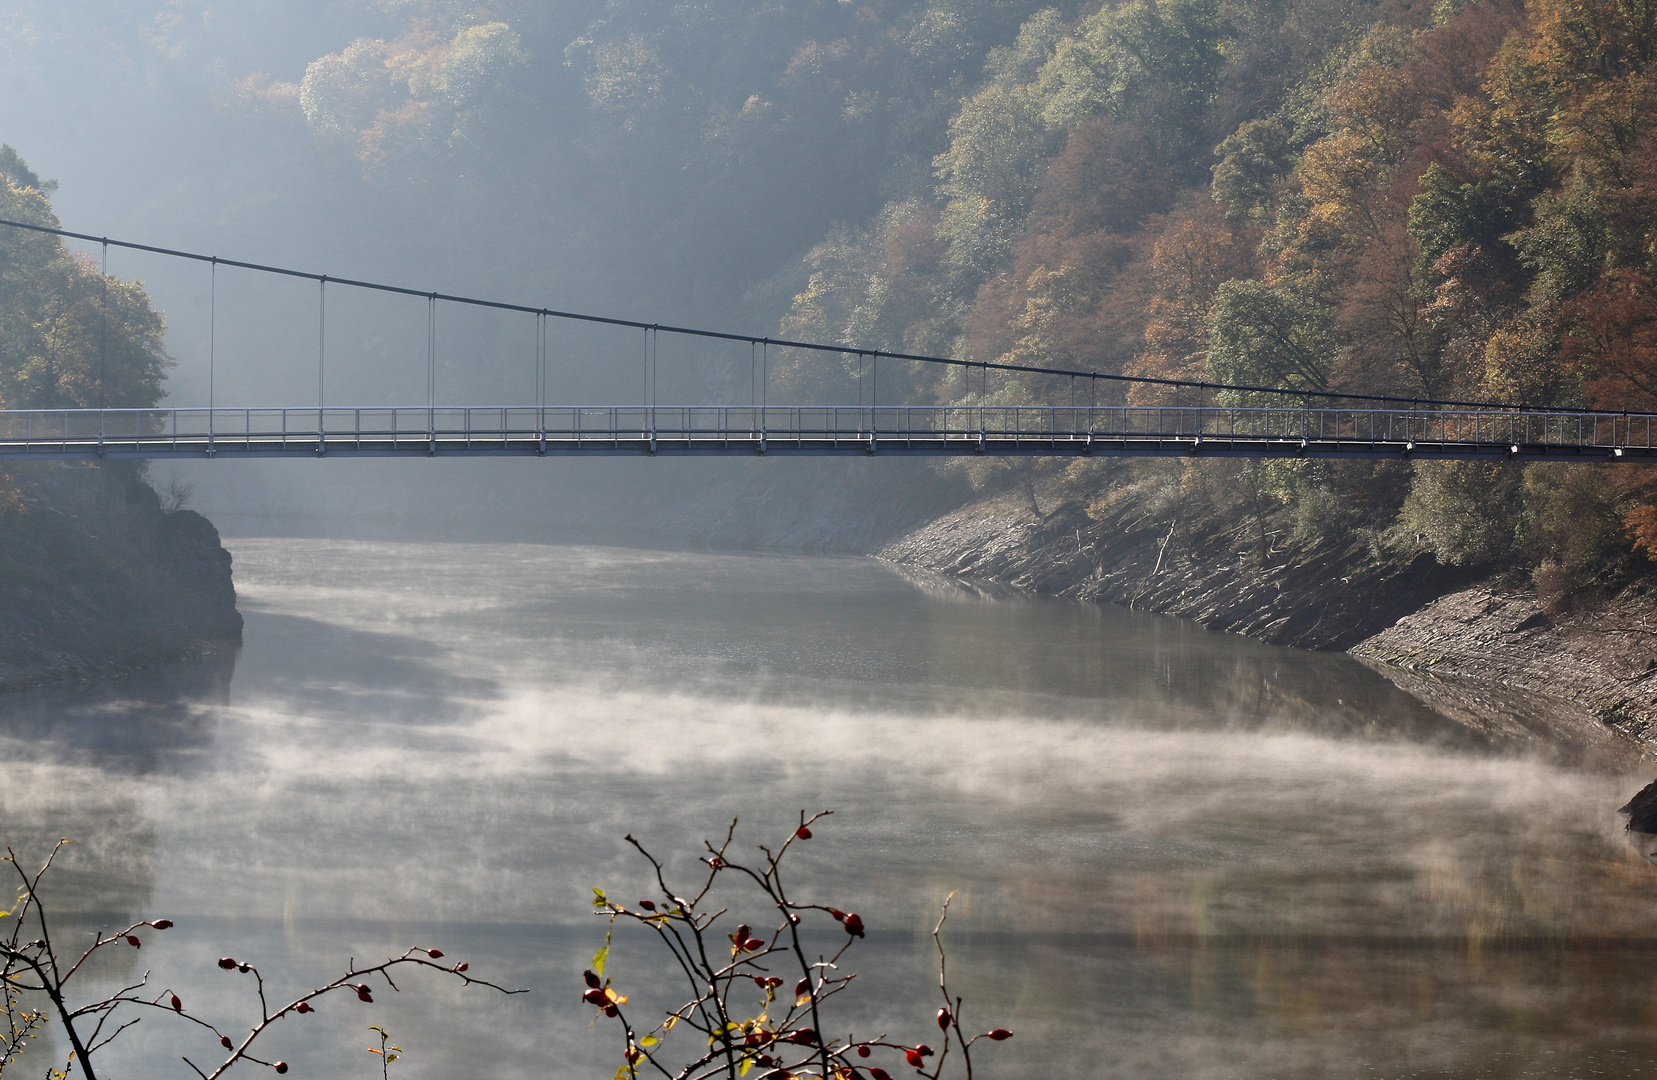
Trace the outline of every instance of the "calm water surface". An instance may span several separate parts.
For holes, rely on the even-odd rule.
[[[863,915],[872,932],[851,956],[861,977],[838,1026],[925,1038],[935,1004],[927,928],[953,889],[951,973],[972,1017],[1019,1033],[981,1055],[982,1075],[1165,1078],[1657,1076],[1657,871],[1632,856],[1613,810],[1650,776],[1596,772],[1480,743],[1347,658],[1273,649],[1164,618],[1092,606],[993,598],[866,560],[661,553],[596,548],[243,540],[231,542],[247,631],[234,667],[161,674],[116,687],[0,698],[0,830],[31,852],[58,835],[77,838],[51,897],[75,928],[166,915],[179,925],[93,973],[105,980],[145,969],[230,1028],[249,1013],[248,985],[211,964],[226,952],[261,963],[279,994],[330,976],[341,962],[428,944],[531,993],[511,1000],[417,976],[372,1006],[331,998],[318,1016],[287,1022],[265,1049],[304,1077],[378,1076],[367,1025],[380,1022],[409,1053],[392,1071],[411,1077],[610,1077],[620,1060],[609,1030],[589,1029],[578,982],[605,929],[587,910],[593,885],[625,898],[647,895],[642,864],[621,839],[632,831],[689,881],[698,844],[740,815],[740,843],[776,842],[801,808],[836,810],[796,858],[797,891]],[[118,1076],[183,1076],[182,1054],[212,1061],[212,1042],[152,1017],[104,1067]],[[664,976],[644,940],[619,934],[610,972],[645,1002]]]

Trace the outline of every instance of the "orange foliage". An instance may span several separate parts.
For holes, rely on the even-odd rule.
[[[1161,378],[1201,379],[1206,377],[1207,311],[1216,290],[1226,281],[1252,276],[1251,239],[1229,225],[1211,199],[1203,199],[1183,215],[1176,217],[1156,242],[1151,261],[1151,272],[1156,291],[1150,306],[1150,319],[1144,334],[1146,349],[1125,368],[1127,374]],[[1131,392],[1132,399],[1149,403],[1159,397],[1153,387],[1139,386]]]
[[[1561,357],[1585,382],[1586,398],[1593,407],[1620,410],[1649,410],[1657,408],[1657,290],[1650,279],[1640,272],[1624,270],[1611,274],[1594,289],[1570,303],[1565,311],[1567,330],[1561,342]]]
[[[1018,356],[1020,361],[1117,372],[1130,359],[1142,340],[1150,288],[1146,267],[1151,243],[1143,224],[1160,213],[1180,190],[1177,176],[1158,162],[1166,159],[1154,135],[1135,125],[1093,121],[1074,129],[1065,148],[1049,166],[1023,238],[1015,246],[1010,270],[984,284],[963,324],[976,357]]]
[[[1624,528],[1636,551],[1644,551],[1648,558],[1657,561],[1657,507],[1647,504],[1642,504],[1627,512],[1623,518]]]

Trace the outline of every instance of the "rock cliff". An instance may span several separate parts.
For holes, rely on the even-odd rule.
[[[123,674],[142,668],[236,649],[243,622],[236,609],[230,559],[210,521],[189,510],[167,510],[131,463],[94,464],[31,463],[7,470],[0,496],[0,665],[0,689],[13,689]]]
[[[1470,583],[1470,574],[1442,567],[1426,552],[1410,559],[1377,558],[1363,541],[1300,543],[1277,536],[1257,537],[1230,527],[1153,518],[1131,500],[1091,518],[1080,504],[1061,505],[1040,515],[1018,497],[1008,494],[950,512],[879,550],[881,559],[977,580],[997,582],[1043,594],[1118,604],[1189,618],[1210,629],[1246,635],[1268,643],[1311,649],[1346,649],[1455,588]]]
[[[1514,697],[1547,702],[1556,729],[1561,722],[1582,731],[1614,729],[1649,745],[1657,738],[1657,598],[1638,585],[1584,610],[1549,614],[1541,609],[1534,592],[1487,583],[1446,595],[1354,647],[1350,652],[1372,664],[1393,682],[1440,711],[1461,713],[1474,726],[1524,725],[1525,714],[1508,703]]]

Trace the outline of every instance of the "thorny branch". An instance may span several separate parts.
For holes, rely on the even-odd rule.
[[[0,933],[0,981],[4,982],[5,1033],[0,1036],[0,1071],[12,1063],[47,1022],[46,1011],[21,1009],[22,992],[44,993],[71,1046],[71,1055],[60,1075],[67,1078],[77,1062],[85,1080],[97,1080],[93,1058],[142,1017],[127,1018],[105,1037],[104,1028],[122,1006],[166,1012],[214,1036],[227,1056],[216,1065],[202,1066],[184,1056],[184,1063],[202,1080],[215,1080],[244,1060],[286,1074],[288,1064],[255,1057],[252,1044],[273,1025],[289,1016],[315,1013],[314,1001],[341,990],[351,990],[362,1002],[373,1003],[372,989],[366,979],[382,980],[394,993],[400,991],[390,972],[397,967],[429,968],[468,985],[480,985],[508,995],[523,993],[468,974],[468,963],[441,964],[442,950],[413,948],[377,964],[358,966],[353,957],[344,974],[272,1010],[263,975],[255,965],[226,957],[217,961],[220,969],[254,975],[259,1018],[237,1042],[214,1023],[187,1009],[177,993],[168,988],[148,997],[149,973],[106,996],[72,1008],[66,987],[93,954],[111,945],[142,946],[137,932],[145,928],[161,931],[174,926],[170,919],[140,921],[108,936],[95,936],[94,943],[64,971],[51,936],[47,915],[40,899],[39,884],[69,840],[60,840],[36,872],[23,870],[9,846],[4,861],[11,864],[22,883],[14,910],[0,913],[0,919],[16,918],[8,933]],[[31,919],[40,937],[24,941]]]
[[[668,885],[663,863],[630,834],[625,838],[650,864],[662,900],[642,899],[631,909],[595,889],[594,910],[611,924],[604,944],[586,973],[583,1000],[597,1008],[596,1016],[618,1020],[624,1037],[623,1061],[615,1080],[637,1080],[642,1065],[667,1080],[737,1080],[759,1066],[758,1080],[892,1080],[886,1069],[866,1063],[878,1051],[897,1054],[927,1080],[939,1080],[952,1042],[959,1046],[967,1080],[972,1078],[971,1046],[984,1037],[1000,1042],[1013,1034],[1004,1027],[970,1035],[961,1027],[962,998],[950,994],[941,934],[954,894],[946,898],[932,936],[939,958],[939,987],[945,1002],[934,1018],[943,1036],[942,1050],[889,1040],[884,1033],[873,1039],[825,1037],[825,1002],[848,987],[856,973],[840,973],[840,961],[866,930],[859,914],[790,898],[781,864],[796,843],[812,839],[812,826],[833,812],[801,813],[798,825],[776,849],[758,845],[761,861],[751,866],[732,857],[737,821],[733,820],[721,842],[704,841],[707,876],[688,900]],[[616,920],[627,919],[653,932],[685,977],[691,996],[641,1036],[622,1009],[629,1001],[604,974]],[[726,935],[728,950],[714,935],[715,924],[728,912],[722,907],[708,913],[702,906],[723,874],[750,885],[779,920],[768,936],[743,923]],[[812,912],[824,912],[848,934],[845,942],[829,955],[808,956],[802,937],[803,919]],[[685,1063],[671,1067],[664,1054],[664,1042],[679,1025],[694,1030],[707,1044]],[[757,1014],[743,1018],[734,996],[749,982],[763,994]],[[791,997],[777,995],[785,979],[770,972],[779,962],[800,972]],[[781,1016],[770,1015],[780,999]]]

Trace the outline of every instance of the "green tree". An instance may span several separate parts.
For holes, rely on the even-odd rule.
[[[10,228],[0,234],[0,407],[17,408],[151,407],[160,399],[163,373],[169,362],[163,348],[166,321],[151,305],[140,283],[103,275],[89,258],[71,253],[57,237]],[[41,182],[7,145],[0,148],[0,217],[52,228],[60,226],[47,197],[55,185]]]
[[[1290,389],[1327,390],[1332,359],[1337,349],[1337,337],[1328,311],[1321,305],[1301,297],[1284,288],[1275,288],[1258,281],[1237,279],[1220,285],[1208,315],[1208,375],[1217,382]]]

